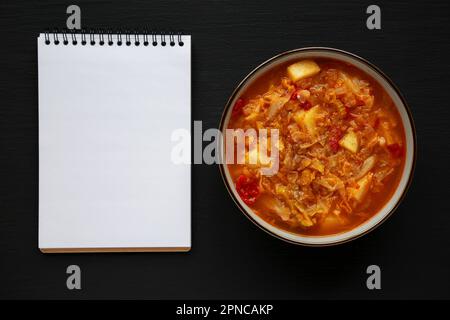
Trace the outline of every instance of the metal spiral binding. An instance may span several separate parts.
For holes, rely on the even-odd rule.
[[[143,41],[144,46],[148,46],[149,44],[148,37],[148,33],[145,29],[144,32],[143,36],[144,40],[144,43]]]
[[[77,39],[75,35],[75,31],[74,29],[71,33],[72,39],[72,45],[77,45]]]
[[[58,33],[55,31],[53,32],[53,36],[54,44],[56,45],[60,44],[59,43]]]
[[[88,30],[90,31],[89,33],[90,41],[90,45],[93,46],[96,44],[95,41],[94,30]]]
[[[67,33],[66,32],[62,32],[63,39],[63,43],[64,45],[68,45],[69,42],[68,41]]]
[[[120,46],[124,44],[127,46],[140,46],[141,44],[145,46],[167,46],[166,38],[167,36],[169,42],[168,43],[171,47],[184,45],[182,38],[182,33],[149,31],[146,29],[142,31],[136,31],[132,32],[128,31],[124,32],[120,30],[114,33],[111,29],[106,30],[100,29],[64,30],[53,29],[52,31],[48,30],[44,32],[44,39],[46,46],[51,44],[60,45],[60,37],[62,37],[62,43],[65,47],[70,44],[75,46],[79,44],[78,40],[82,38],[80,43],[83,47],[87,45],[92,46],[98,45],[102,46],[106,45],[111,46],[115,45]],[[124,37],[125,42],[122,41]]]
[[[104,34],[102,30],[100,30],[98,31],[99,39],[99,45],[102,46],[103,46],[105,42],[104,41]]]
[[[86,43],[86,34],[85,30],[81,30],[81,41],[82,39],[81,43],[82,45],[86,45],[87,41]]]
[[[152,32],[152,44],[153,46],[157,46],[158,44],[157,40],[157,36],[155,32]]]

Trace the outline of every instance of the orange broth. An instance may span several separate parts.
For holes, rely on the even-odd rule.
[[[351,65],[331,59],[313,59],[313,74],[297,79],[288,72],[287,67],[300,61],[292,61],[275,67],[252,82],[236,103],[228,125],[229,129],[274,128],[279,129],[280,141],[277,146],[280,156],[279,171],[273,176],[261,176],[261,164],[228,164],[228,168],[239,196],[255,213],[272,225],[297,234],[312,236],[322,236],[340,233],[354,228],[374,216],[390,199],[398,186],[404,166],[406,145],[403,125],[396,107],[387,93],[376,81],[362,71]]]

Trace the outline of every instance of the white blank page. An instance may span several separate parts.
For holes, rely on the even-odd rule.
[[[39,248],[44,252],[50,248],[71,251],[99,251],[135,249],[139,251],[149,249],[176,251],[188,250],[191,246],[190,179],[190,166],[186,164],[174,164],[171,160],[171,151],[175,143],[171,141],[172,131],[182,128],[190,131],[190,85],[191,45],[189,36],[183,36],[184,46],[144,46],[126,45],[118,46],[114,35],[114,45],[98,45],[99,39],[95,36],[96,45],[91,46],[88,37],[86,46],[81,46],[81,36],[77,34],[78,44],[73,45],[69,34],[69,45],[63,45],[61,36],[59,45],[46,43],[42,33],[38,39],[39,97]]]

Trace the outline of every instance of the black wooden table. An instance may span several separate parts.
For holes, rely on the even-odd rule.
[[[413,184],[407,196],[395,214],[377,230],[354,242],[330,248],[309,248],[292,245],[276,239],[259,230],[240,213],[228,195],[216,166],[198,165],[193,166],[192,251],[188,253],[43,255],[37,250],[38,212],[37,50],[36,41],[38,33],[49,27],[63,28],[66,24],[66,7],[73,2],[14,0],[0,3],[0,232],[0,298],[9,298],[252,298],[450,298],[450,256],[449,153],[450,125],[448,44],[450,3],[446,1],[427,1],[422,4],[414,4],[408,1],[376,1],[382,11],[382,30],[369,31],[366,27],[366,7],[372,3],[357,0],[333,4],[328,1],[181,1],[76,1],[82,10],[82,27],[158,28],[162,30],[180,30],[192,34],[193,120],[202,120],[204,128],[217,127],[226,100],[237,83],[254,67],[266,59],[285,50],[308,46],[328,46],[347,50],[366,58],[381,68],[394,80],[406,97],[413,112],[417,129],[419,154]],[[82,270],[82,291],[69,291],[66,287],[66,266],[78,264]],[[378,264],[382,272],[382,291],[369,291],[366,287],[366,266]]]

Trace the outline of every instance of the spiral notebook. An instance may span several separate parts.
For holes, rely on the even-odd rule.
[[[190,165],[173,162],[172,154],[178,132],[190,133],[191,53],[191,39],[189,35],[171,34],[122,34],[68,33],[41,33],[38,38],[39,110],[39,249],[43,252],[189,251],[191,244]]]

